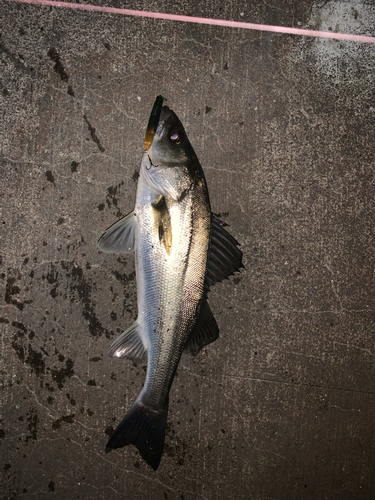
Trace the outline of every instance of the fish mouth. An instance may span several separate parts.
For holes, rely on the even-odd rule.
[[[146,132],[145,141],[145,151],[149,150],[151,146],[159,123],[160,117],[162,111],[164,98],[160,95],[156,97],[150,116]]]

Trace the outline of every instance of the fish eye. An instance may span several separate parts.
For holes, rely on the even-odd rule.
[[[170,140],[175,143],[178,144],[180,144],[183,140],[184,138],[184,134],[180,131],[174,130],[169,136]]]

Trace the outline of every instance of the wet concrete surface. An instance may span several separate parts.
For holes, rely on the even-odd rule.
[[[374,61],[375,49],[373,45],[93,13],[3,2],[0,6],[3,23],[1,37],[1,220],[0,279],[2,412],[1,417],[1,499],[208,499],[375,499],[374,238]],[[220,338],[194,358],[184,354],[172,388],[164,457],[157,473],[144,463],[133,446],[104,455],[106,441],[141,389],[146,367],[107,357],[111,341],[134,321],[137,313],[134,256],[101,255],[95,244],[106,228],[133,208],[145,130],[154,97],[161,93],[182,120],[206,174],[213,211],[220,214],[242,246],[246,271],[213,288],[208,298],[221,331]],[[277,1],[183,3],[165,2],[109,2],[105,5],[270,24],[373,35],[374,13],[372,2]]]

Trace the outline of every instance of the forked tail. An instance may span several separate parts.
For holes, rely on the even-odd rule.
[[[163,451],[166,427],[168,408],[168,403],[162,411],[155,411],[144,406],[141,401],[136,400],[133,405],[113,433],[106,446],[106,454],[113,449],[119,448],[131,444],[135,445],[138,449],[143,459],[155,470],[158,468]]]

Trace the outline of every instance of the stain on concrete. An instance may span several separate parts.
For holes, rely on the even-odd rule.
[[[106,150],[105,149],[101,144],[99,139],[96,133],[96,129],[91,125],[86,115],[83,115],[84,120],[85,120],[89,130],[92,141],[97,145],[100,152],[104,152]]]
[[[93,362],[97,362],[102,360],[102,358],[98,356],[96,356],[88,359],[90,360],[88,361]]]
[[[8,276],[6,284],[5,292],[5,296],[4,298],[6,303],[8,304],[12,304],[19,308],[21,311],[23,308],[23,304],[21,304],[18,300],[13,298],[14,296],[18,296],[20,294],[21,290],[19,286],[15,284],[17,282],[17,278],[13,276]]]
[[[15,352],[22,363],[29,365],[33,372],[38,376],[39,376],[45,373],[45,353],[34,350],[30,343],[26,347],[19,341],[15,339],[12,343],[12,346]]]
[[[77,169],[79,165],[79,162],[73,161],[71,163],[71,171],[72,173],[77,172]]]
[[[132,176],[132,180],[135,182],[137,182],[138,179],[140,174],[139,171],[139,169],[136,169],[133,174]]]
[[[66,379],[70,379],[74,374],[74,362],[72,359],[68,358],[65,362],[65,367],[63,367],[59,369],[55,368],[56,369],[51,369],[51,373],[52,379],[57,385],[59,389],[62,389],[66,380]]]
[[[115,217],[119,218],[123,216],[123,213],[119,206],[119,198],[123,193],[122,186],[124,186],[124,181],[121,181],[119,184],[112,186],[107,187],[107,192],[105,201],[109,209],[110,208],[115,207],[116,209]],[[100,211],[104,210],[105,206],[102,202],[98,206],[98,210]]]
[[[4,54],[12,63],[18,71],[28,76],[35,77],[36,73],[34,67],[30,67],[26,65],[23,57],[20,53],[15,54],[11,52],[11,50],[6,47],[3,42],[0,42],[0,53]],[[9,94],[8,88],[3,87],[3,93],[5,96]],[[5,89],[5,94],[4,92]]]
[[[71,405],[74,406],[76,405],[76,400],[68,393],[67,392],[66,396],[68,399]]]
[[[38,430],[39,418],[37,413],[36,410],[32,409],[26,414],[27,429],[29,433],[29,434],[25,436],[25,443],[26,443],[31,440],[37,440],[38,434]]]
[[[61,429],[62,425],[62,424],[66,423],[67,424],[72,424],[74,421],[75,414],[71,414],[69,415],[63,416],[55,420],[52,424],[52,428],[53,430],[57,430]]]
[[[68,87],[67,94],[73,97],[75,97],[75,94],[73,89],[71,85],[68,85]]]
[[[50,59],[54,62],[55,62],[54,69],[54,70],[58,75],[63,82],[68,82],[69,78],[68,74],[67,74],[63,65],[60,59],[60,57],[56,49],[52,47],[48,50],[48,55]]]
[[[53,299],[57,300],[60,289],[63,297],[70,297],[71,302],[78,299],[82,305],[82,315],[88,323],[88,330],[92,336],[99,336],[103,334],[109,337],[109,332],[102,325],[96,315],[95,310],[96,304],[92,298],[93,292],[93,287],[89,279],[85,277],[84,269],[73,262],[67,261],[51,264],[47,273],[42,275],[42,279],[51,285],[50,294]],[[88,268],[86,269],[91,269],[89,264]]]
[[[48,181],[52,183],[53,184],[55,184],[55,179],[53,173],[49,170],[48,169],[45,173],[45,175]]]
[[[55,264],[51,264],[50,268],[47,273],[46,275],[42,274],[42,279],[46,279],[48,283],[52,285],[50,292],[51,295],[55,300],[57,296],[58,295],[57,290],[59,283],[58,276],[59,278],[59,273],[57,268]],[[58,226],[59,224],[59,220],[57,224]]]
[[[120,190],[123,185],[124,185],[124,181],[122,181],[117,185],[108,187],[107,190],[106,202],[108,207],[111,209],[112,205],[117,208],[118,208],[118,197],[120,194]]]

